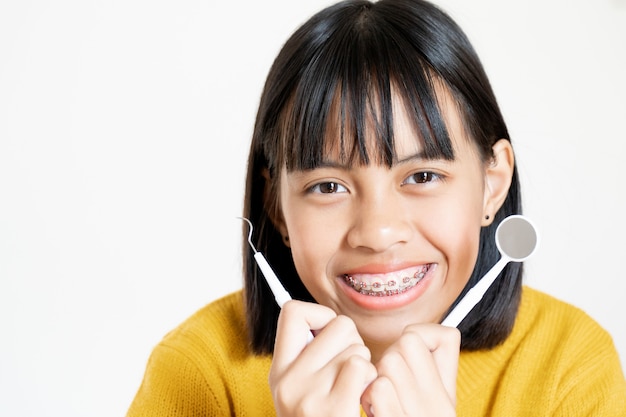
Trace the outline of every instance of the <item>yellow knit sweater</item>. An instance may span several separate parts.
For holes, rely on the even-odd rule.
[[[503,345],[487,351],[461,353],[457,385],[457,416],[626,416],[626,382],[611,337],[582,311],[525,286],[517,320],[512,333]],[[275,416],[267,379],[272,357],[251,356],[248,349],[241,291],[213,302],[199,311],[165,337],[154,350],[149,360],[144,379],[126,417],[145,416]]]

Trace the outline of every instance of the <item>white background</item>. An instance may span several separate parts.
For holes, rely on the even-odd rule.
[[[262,83],[276,52],[297,25],[330,1],[316,0],[224,1],[72,0],[0,1],[0,416],[123,416],[139,385],[149,353],[162,336],[205,303],[240,287],[239,224],[246,154]],[[626,356],[626,303],[624,296],[626,241],[624,167],[626,104],[626,2],[622,0],[533,0],[525,2],[448,0],[439,2],[465,28],[481,56],[507,119],[518,156],[527,212],[540,227],[543,243],[535,258],[528,262],[528,283],[581,307],[612,333],[624,363]]]

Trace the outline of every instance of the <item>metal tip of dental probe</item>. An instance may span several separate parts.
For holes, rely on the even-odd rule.
[[[254,227],[253,226],[250,220],[244,217],[236,217],[248,223],[249,227],[248,239],[247,239],[249,244],[255,254],[257,251],[255,247],[252,242],[252,235]]]

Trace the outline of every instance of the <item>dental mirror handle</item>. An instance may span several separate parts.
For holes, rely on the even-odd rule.
[[[463,298],[446,317],[441,324],[445,326],[453,327],[457,327],[460,323],[472,309],[483,297],[486,292],[506,265],[510,260],[509,258],[502,256],[498,262],[471,288]]]

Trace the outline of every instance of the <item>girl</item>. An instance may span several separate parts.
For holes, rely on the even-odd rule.
[[[521,212],[520,188],[510,138],[484,70],[466,36],[445,13],[421,0],[352,0],[331,6],[311,18],[287,41],[270,70],[261,99],[249,159],[244,214],[254,224],[254,245],[268,260],[294,300],[279,309],[247,246],[248,226],[244,224],[244,291],[211,303],[167,336],[153,351],[143,383],[127,415],[203,415],[356,416],[362,413],[379,417],[406,415],[435,416],[626,415],[626,383],[610,336],[581,311],[522,285],[522,265],[511,263],[457,330],[437,324],[500,257],[494,243],[494,230],[503,218]]]

